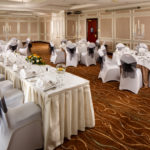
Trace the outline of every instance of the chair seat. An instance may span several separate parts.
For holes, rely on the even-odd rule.
[[[111,64],[113,65],[105,64],[102,70],[100,71],[98,79],[99,78],[101,78],[103,83],[105,83],[109,81],[119,81],[120,79],[120,67],[116,65]]]
[[[6,102],[7,106],[12,108],[13,107],[19,106],[19,105],[23,104],[23,98],[24,100],[23,93],[23,92],[17,89],[13,88],[14,89],[9,89],[8,91],[4,92],[3,96],[5,97]]]
[[[0,74],[0,81],[4,81],[5,80],[5,76],[2,74]]]

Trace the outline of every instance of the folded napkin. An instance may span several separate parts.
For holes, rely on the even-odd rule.
[[[45,80],[41,79],[38,79],[36,82],[36,87],[37,87],[43,90],[43,91],[47,91],[48,90],[56,87],[56,83],[52,81]]]
[[[25,79],[30,78],[36,76],[36,72],[34,71],[30,71],[23,69],[21,69],[20,72],[20,76]]]
[[[18,71],[19,68],[17,64],[13,64],[13,71]]]

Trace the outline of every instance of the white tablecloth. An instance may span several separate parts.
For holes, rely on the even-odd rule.
[[[146,52],[144,56],[135,55],[136,51],[132,50],[128,50],[130,51],[117,51],[113,53],[113,58],[112,56],[113,61],[117,63],[119,65],[121,65],[120,59],[123,54],[130,54],[136,59],[137,63],[138,64],[145,67],[150,70],[150,52]]]
[[[27,102],[32,101],[41,106],[42,110],[43,123],[44,137],[44,144],[45,150],[49,150],[53,149],[64,142],[64,137],[70,139],[72,135],[78,135],[78,130],[84,131],[86,126],[90,128],[95,126],[95,119],[93,106],[90,88],[89,81],[71,74],[69,73],[65,73],[64,78],[64,85],[61,87],[57,87],[56,89],[52,89],[46,92],[44,92],[36,86],[34,82],[29,81],[29,79],[22,79],[19,74],[19,72],[14,72],[11,65],[6,67],[1,61],[0,64],[0,72],[5,72],[6,78],[13,81],[15,87],[23,90],[25,98],[24,101]],[[56,72],[55,68],[49,66],[49,70],[50,71],[46,72],[46,66],[41,66],[33,65],[31,69],[37,70],[41,78],[47,78],[52,79],[56,78]],[[39,78],[38,76],[34,79]]]

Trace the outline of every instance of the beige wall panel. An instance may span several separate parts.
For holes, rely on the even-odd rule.
[[[44,41],[45,40],[44,35],[40,35],[40,40]]]
[[[19,39],[23,41],[27,41],[26,40],[28,36],[20,36],[20,38]]]
[[[85,36],[86,32],[86,25],[84,20],[80,20],[80,33],[79,31],[80,36],[83,36],[81,37]]]
[[[117,18],[116,21],[116,38],[125,39],[130,39],[130,18],[128,17],[124,18]]]
[[[11,26],[11,30],[10,34],[17,34],[17,22],[10,22],[9,25]]]
[[[38,23],[35,22],[31,23],[31,33],[37,33],[37,24]]]
[[[4,40],[5,42],[6,38],[2,36],[1,35],[0,40]]]
[[[0,22],[0,34],[3,34],[3,26],[6,24],[4,22]]]
[[[88,16],[89,17],[94,17],[94,19],[97,15],[97,13],[91,13],[87,14]]]
[[[143,40],[149,40],[150,42],[150,16],[144,16],[142,17],[136,17],[135,20],[135,24],[137,24],[139,19],[140,23],[141,24],[145,24],[145,34]]]
[[[46,38],[47,41],[50,41],[50,36],[47,35]]]
[[[111,15],[113,13],[109,12],[102,12],[101,15]]]
[[[50,22],[47,22],[46,25],[46,32],[47,34],[50,33]]]
[[[100,26],[101,33],[101,37],[112,37],[112,19],[106,18],[108,19],[104,18],[106,19],[101,19],[101,28]]]
[[[131,12],[128,10],[122,10],[120,11],[116,11],[116,14],[120,14],[129,13]]]
[[[84,17],[85,15],[84,14],[80,14],[80,17]]]
[[[110,53],[113,49],[112,50],[113,46],[113,42],[109,41],[102,41],[104,40],[100,41],[101,44],[103,44],[103,42],[105,42],[105,44],[107,45],[107,49]]]
[[[40,33],[44,33],[44,28],[45,30],[44,23],[44,22],[40,22]]]
[[[75,36],[76,34],[76,21],[74,20],[68,20],[67,23],[67,36]]]
[[[150,12],[150,9],[148,8],[146,9],[138,9],[134,11],[136,12]]]
[[[44,22],[44,18],[39,18],[40,22]]]
[[[21,22],[20,25],[20,31],[21,35],[23,33],[28,33],[28,23],[26,22]]]
[[[38,39],[39,38],[35,35],[32,35],[31,37],[32,41],[37,41]]]

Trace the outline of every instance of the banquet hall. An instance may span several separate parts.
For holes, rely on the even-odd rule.
[[[150,47],[150,0],[44,0],[0,0],[0,9],[0,150],[150,150]]]

